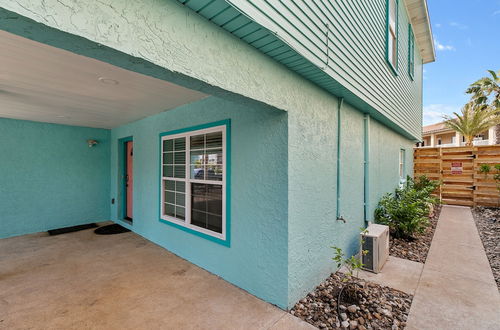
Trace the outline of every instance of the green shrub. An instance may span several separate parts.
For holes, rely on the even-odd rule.
[[[375,211],[375,222],[389,226],[392,234],[396,237],[410,238],[417,233],[422,233],[429,224],[428,217],[431,208],[440,201],[431,194],[439,187],[439,182],[432,181],[424,176],[414,181],[409,177],[403,187],[396,189],[394,194],[388,193],[381,199]]]

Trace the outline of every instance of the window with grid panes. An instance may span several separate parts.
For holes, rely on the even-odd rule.
[[[162,136],[162,199],[161,218],[200,232],[223,239],[225,238],[225,202],[226,163],[225,159],[226,151],[226,126],[219,126],[210,128],[171,135]]]

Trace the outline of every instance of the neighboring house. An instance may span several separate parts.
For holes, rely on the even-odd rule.
[[[406,175],[412,173],[412,147],[421,137],[423,64],[434,61],[434,48],[425,0],[403,0],[284,2],[220,0],[162,1],[70,0],[2,1],[0,28],[2,71],[1,78],[0,161],[0,237],[5,237],[110,219],[261,298],[287,309],[334,271],[332,244],[350,253],[357,252],[359,229],[373,219],[373,212],[382,194],[392,191]]]
[[[462,135],[447,127],[443,122],[422,127],[422,141],[416,144],[417,147],[440,147],[463,146],[465,145],[465,139]],[[473,143],[475,145],[492,145],[496,144],[496,128],[495,126],[475,137]]]

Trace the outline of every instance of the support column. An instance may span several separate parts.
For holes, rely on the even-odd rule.
[[[461,144],[462,135],[458,132],[456,132],[455,137],[455,146],[460,146]]]
[[[431,134],[430,139],[430,145],[431,147],[435,147],[436,145],[436,136],[435,134]]]
[[[492,145],[496,144],[496,126],[492,126],[494,127],[489,128],[488,133],[488,145]]]

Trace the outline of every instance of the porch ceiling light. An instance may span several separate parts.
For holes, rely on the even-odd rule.
[[[87,142],[89,148],[91,148],[98,144],[98,141],[93,139],[88,139]]]
[[[98,80],[102,83],[108,85],[118,85],[119,83],[120,82],[114,79],[103,77],[99,77]]]

